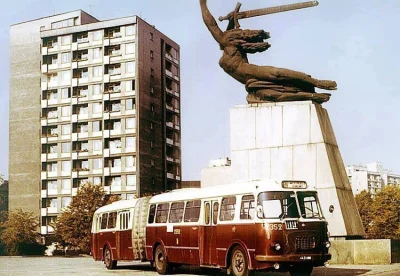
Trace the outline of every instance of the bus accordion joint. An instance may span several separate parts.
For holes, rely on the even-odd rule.
[[[282,181],[282,188],[291,189],[307,189],[307,183],[304,181]]]

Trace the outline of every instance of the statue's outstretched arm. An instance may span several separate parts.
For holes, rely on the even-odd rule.
[[[200,4],[202,13],[203,20],[208,29],[216,41],[220,44],[224,44],[223,32],[222,32],[213,16],[211,14],[207,6],[207,0],[200,0]]]

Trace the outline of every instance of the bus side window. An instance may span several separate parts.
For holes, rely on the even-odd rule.
[[[148,222],[149,224],[154,223],[155,214],[156,206],[155,204],[152,204],[149,209]]]
[[[115,212],[111,212],[110,214],[109,212],[108,222],[107,229],[112,229],[116,227],[116,225],[117,213]]]
[[[236,203],[236,197],[232,196],[233,197],[227,197],[222,199],[220,215],[220,221],[230,221],[234,219]]]
[[[176,203],[172,203],[170,212],[169,221],[171,223],[177,223],[182,222],[183,215],[184,209],[184,203],[182,202],[174,202]]]
[[[242,197],[241,207],[240,214],[240,219],[253,219],[255,216],[255,200],[253,195],[246,195]]]
[[[186,204],[186,206],[184,216],[184,222],[198,222],[199,219],[201,202],[200,200],[196,200],[192,201],[188,201]]]
[[[101,220],[101,225],[100,229],[106,229],[107,227],[107,225],[108,213],[104,213],[103,215],[102,213]]]
[[[219,204],[218,202],[214,202],[213,205],[213,225],[216,225],[217,224],[218,214],[218,210]]]
[[[169,210],[169,203],[165,203],[163,204],[158,204],[156,214],[156,223],[166,223],[167,221],[168,214]]]

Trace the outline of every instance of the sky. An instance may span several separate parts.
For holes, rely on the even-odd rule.
[[[331,100],[322,106],[328,110],[343,159],[345,164],[363,164],[376,161],[382,162],[386,168],[400,175],[400,147],[398,142],[400,135],[400,92],[397,88],[400,77],[399,31],[400,21],[400,0],[375,1],[355,0],[321,0],[318,7],[242,20],[242,29],[263,29],[271,34],[269,51],[250,56],[250,62],[260,65],[270,65],[304,72],[316,78],[336,80],[339,89],[332,92]],[[230,156],[229,109],[237,105],[246,104],[246,91],[242,85],[223,72],[218,63],[221,52],[202,21],[198,0],[116,0],[110,1],[86,0],[51,1],[47,0],[20,0],[3,3],[0,13],[0,59],[0,130],[0,173],[8,180],[8,116],[9,94],[9,28],[11,24],[78,9],[82,9],[100,20],[137,15],[177,42],[181,50],[181,63],[182,180],[200,180],[200,169],[208,166],[209,160]],[[235,8],[236,0],[208,0],[209,8],[214,17],[225,15]],[[255,9],[298,2],[294,0],[242,0],[242,10]],[[224,29],[227,24],[221,23],[220,27]]]

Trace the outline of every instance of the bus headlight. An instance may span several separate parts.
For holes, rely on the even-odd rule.
[[[325,246],[326,248],[330,248],[331,246],[331,244],[328,240],[326,243],[325,241]]]
[[[270,245],[270,247],[277,251],[279,251],[281,249],[281,245],[277,242],[272,242]]]

